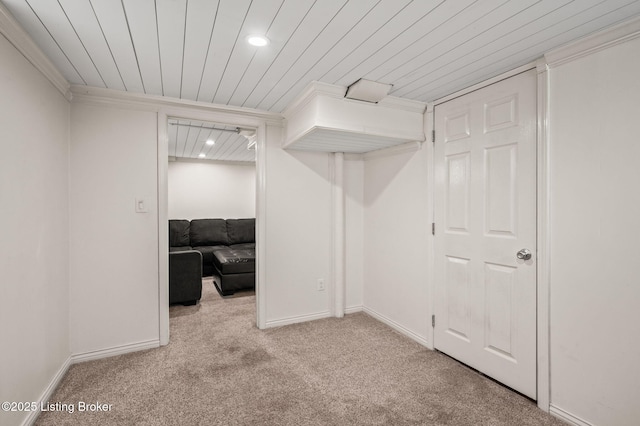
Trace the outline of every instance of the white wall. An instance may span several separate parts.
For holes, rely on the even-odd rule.
[[[327,316],[329,312],[332,254],[332,197],[330,167],[330,154],[295,151],[286,151],[281,148],[282,129],[274,126],[267,126],[267,133],[265,178],[266,184],[266,260],[266,310],[267,326]],[[317,278],[323,278],[327,284],[326,291],[317,291]]]
[[[0,34],[0,121],[2,154],[0,158],[0,272],[0,401],[37,401],[69,359],[68,304],[68,229],[68,192],[69,106],[68,101]],[[0,411],[0,425],[20,424],[28,413]]]
[[[70,327],[71,351],[76,356],[88,356],[91,351],[158,343],[158,255],[157,114],[153,112],[130,110],[120,107],[98,106],[83,102],[74,102],[71,111],[70,192]],[[148,213],[135,213],[135,197],[144,197]]]
[[[345,305],[348,310],[361,310],[363,306],[364,264],[364,160],[356,158],[351,158],[346,154],[344,164],[345,223]]]
[[[430,326],[428,291],[427,247],[430,230],[430,215],[428,211],[427,171],[428,165],[427,148],[416,149],[416,144],[404,145],[405,150],[392,149],[388,150],[389,155],[375,154],[366,158],[364,169],[364,305],[367,311],[392,324],[426,345]]]
[[[640,274],[636,265],[640,231],[640,142],[637,125],[640,111],[640,39],[627,42],[551,69],[550,75],[551,103],[551,237],[551,404],[595,425],[633,425],[640,419],[640,340]]]
[[[209,161],[187,160],[181,160],[168,163],[168,218],[173,219],[227,218],[250,218],[255,217],[255,192],[256,169],[255,164],[226,163]]]

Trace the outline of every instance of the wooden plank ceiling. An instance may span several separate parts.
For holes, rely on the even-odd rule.
[[[255,162],[255,148],[249,144],[249,140],[240,133],[241,129],[231,126],[192,120],[176,119],[170,118],[168,125],[169,144],[168,149],[170,157],[181,158],[192,158],[225,161]]]
[[[10,11],[64,75],[69,83],[280,112],[313,80],[346,86],[361,78],[393,84],[391,95],[428,102],[536,59],[555,47],[640,14],[640,0],[250,0],[0,0]],[[176,141],[174,155],[197,157],[199,152],[184,141]],[[249,45],[245,38],[252,34],[263,34],[271,41],[268,46],[260,48]],[[241,156],[228,155],[225,159],[247,161],[243,151]]]

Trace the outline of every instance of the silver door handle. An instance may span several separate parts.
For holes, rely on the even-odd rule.
[[[521,249],[521,250],[517,252],[517,258],[525,261],[531,259],[532,255],[531,251],[527,249]]]

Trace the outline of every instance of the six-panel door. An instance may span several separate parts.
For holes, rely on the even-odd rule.
[[[436,348],[532,398],[536,398],[536,95],[536,72],[531,70],[436,106],[435,111],[435,225],[435,307],[436,319],[434,342]],[[533,254],[530,260],[519,259],[516,254],[522,249],[529,249]]]

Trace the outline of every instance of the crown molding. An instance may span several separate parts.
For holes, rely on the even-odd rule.
[[[64,77],[55,66],[36,44],[24,29],[20,25],[5,6],[0,1],[0,33],[38,70],[42,73],[67,100],[71,100],[70,85]]]
[[[640,17],[637,17],[609,27],[589,36],[584,37],[576,41],[548,52],[544,56],[549,67],[554,67],[564,64],[627,41],[640,37]]]
[[[126,92],[117,90],[78,85],[71,85],[71,92],[73,96],[73,101],[103,104],[110,104],[116,106],[125,106],[139,109],[157,111],[161,109],[187,110],[191,112],[196,111],[207,113],[215,113],[241,116],[261,121],[271,125],[282,126],[282,114],[249,108],[237,107],[167,97],[163,96]]]

